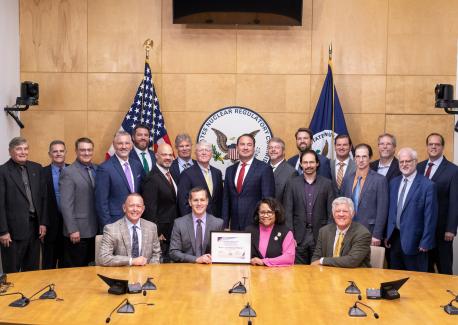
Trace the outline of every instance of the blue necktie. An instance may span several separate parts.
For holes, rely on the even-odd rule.
[[[132,258],[140,257],[139,256],[139,246],[137,230],[137,226],[134,225],[132,228],[133,232],[132,239]]]
[[[362,177],[360,176],[358,176],[357,182],[352,195],[352,199],[354,203],[355,207],[355,214],[357,213],[359,201],[361,189],[361,181]]]

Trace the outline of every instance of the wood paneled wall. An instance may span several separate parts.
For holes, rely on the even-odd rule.
[[[48,142],[57,138],[65,140],[69,148],[69,161],[74,160],[73,143],[78,136],[89,136],[95,141],[98,161],[102,160],[116,130],[129,107],[142,76],[144,64],[143,40],[150,38],[155,41],[150,61],[158,94],[168,131],[173,139],[178,132],[188,132],[194,137],[204,119],[213,111],[231,105],[245,106],[253,109],[266,118],[275,135],[282,137],[287,143],[287,156],[295,154],[294,133],[296,128],[309,125],[326,73],[329,42],[333,44],[335,81],[350,133],[355,143],[364,141],[376,147],[377,136],[386,131],[398,136],[398,147],[411,146],[417,149],[421,157],[425,157],[425,135],[434,131],[442,133],[446,139],[446,155],[452,158],[454,118],[434,108],[434,88],[436,83],[454,83],[456,67],[456,42],[458,35],[458,1],[436,0],[304,0],[303,27],[194,27],[172,24],[172,0],[20,0],[21,79],[40,82],[40,105],[20,115],[26,126],[22,133],[31,143],[31,159],[46,163]]]

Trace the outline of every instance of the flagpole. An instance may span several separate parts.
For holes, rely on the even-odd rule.
[[[332,138],[331,145],[331,159],[334,159],[334,148],[335,134],[334,129],[335,131],[334,105],[334,85],[332,63],[332,41],[329,46],[329,50],[328,65],[330,66],[331,72],[331,80],[332,90],[331,88],[332,94],[332,106],[331,110],[332,114],[331,117],[332,127],[332,131],[331,140]]]
[[[148,64],[149,66],[149,54],[153,47],[154,42],[150,39],[146,39],[143,45],[145,50],[145,60]],[[153,108],[152,113],[152,129],[150,132],[152,139],[152,145],[154,149],[154,141],[155,133],[154,131],[155,111]],[[144,106],[144,98],[145,90],[143,87],[142,98],[141,119],[143,118]],[[144,86],[145,81],[143,77],[143,81],[142,82]]]

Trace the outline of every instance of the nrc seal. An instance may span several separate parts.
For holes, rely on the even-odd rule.
[[[212,158],[210,162],[211,165],[221,170],[224,176],[226,168],[239,160],[236,148],[237,138],[243,134],[252,134],[256,140],[255,153],[256,158],[267,163],[269,159],[267,152],[267,144],[272,136],[272,132],[266,121],[257,113],[250,109],[237,106],[231,106],[219,110],[211,114],[203,123],[200,129],[197,137],[197,141],[205,140],[212,145]]]

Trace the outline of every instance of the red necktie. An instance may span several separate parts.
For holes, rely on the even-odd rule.
[[[428,162],[428,167],[426,171],[425,175],[428,179],[430,178],[430,174],[432,169],[432,166],[435,164],[431,162],[429,164]]]
[[[239,172],[239,174],[237,180],[237,191],[239,194],[242,190],[243,181],[245,172],[245,169],[246,163],[242,163],[242,166]]]

